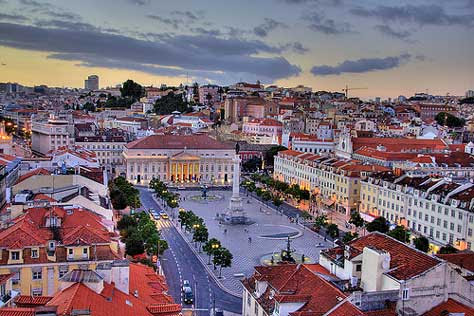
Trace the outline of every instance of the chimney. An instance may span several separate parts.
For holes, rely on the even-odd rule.
[[[115,283],[115,287],[122,292],[126,294],[129,294],[129,264],[130,264],[128,260],[116,260],[112,262],[111,267],[111,281]]]

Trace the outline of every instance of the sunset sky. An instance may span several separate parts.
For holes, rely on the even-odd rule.
[[[351,94],[362,98],[408,96],[420,91],[438,94],[463,95],[467,89],[474,89],[474,0],[429,1],[339,0],[175,0],[171,1],[151,0],[122,0],[80,1],[0,0],[0,82],[16,82],[26,85],[46,84],[50,86],[83,87],[84,79],[91,74],[99,74],[101,87],[116,85],[130,78],[144,85],[176,84],[189,82],[229,84],[239,81],[274,83],[284,86],[307,85],[316,90],[340,91],[346,84],[353,87],[364,87],[368,90],[354,90]]]

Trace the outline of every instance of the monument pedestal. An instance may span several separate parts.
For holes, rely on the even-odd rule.
[[[248,217],[243,209],[242,200],[240,196],[240,158],[237,152],[233,159],[233,192],[229,204],[227,211],[223,216],[222,220],[224,224],[237,225],[248,225],[253,223]]]

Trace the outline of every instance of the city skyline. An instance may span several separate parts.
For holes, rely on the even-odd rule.
[[[27,85],[46,84],[52,86],[82,87],[88,75],[97,74],[101,79],[101,87],[117,85],[129,78],[146,85],[176,84],[197,81],[202,84],[209,82],[224,85],[240,81],[271,83],[289,87],[303,84],[317,90],[342,91],[345,85],[368,88],[350,93],[361,98],[408,96],[420,91],[441,95],[462,95],[474,86],[474,80],[469,70],[474,68],[472,56],[473,42],[467,40],[473,28],[474,4],[468,0],[460,0],[442,4],[432,1],[399,2],[391,1],[377,2],[365,1],[356,5],[343,0],[268,0],[255,3],[249,1],[236,3],[207,1],[192,4],[181,1],[166,4],[155,1],[140,0],[104,1],[93,6],[86,1],[79,3],[71,2],[22,0],[16,1],[0,0],[4,9],[0,15],[0,81],[14,81]]]

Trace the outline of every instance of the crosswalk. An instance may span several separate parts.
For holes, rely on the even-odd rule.
[[[155,220],[156,227],[160,230],[163,228],[170,228],[172,225],[170,220],[165,220],[161,219],[159,220]]]

